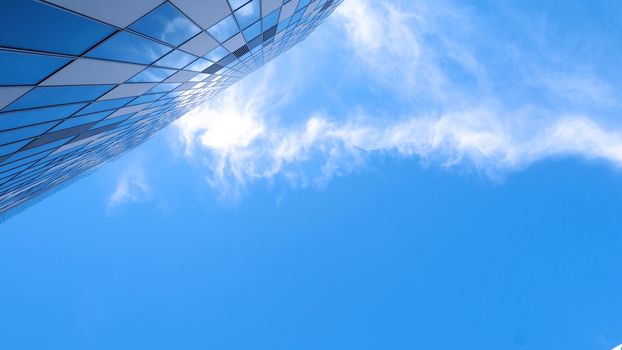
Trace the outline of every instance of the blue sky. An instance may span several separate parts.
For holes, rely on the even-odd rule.
[[[615,1],[570,2],[552,1],[345,1],[335,14],[306,41],[187,116],[129,154],[0,225],[0,306],[0,349],[125,349],[213,348],[218,349],[611,349],[622,342],[622,254],[622,221],[618,212],[622,204],[622,127],[619,123],[622,49],[622,4]]]

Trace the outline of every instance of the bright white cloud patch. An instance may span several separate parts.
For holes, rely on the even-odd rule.
[[[149,195],[151,191],[145,176],[145,173],[141,164],[137,163],[133,163],[122,173],[118,180],[114,190],[108,200],[108,208],[110,209],[118,206],[124,203],[139,202],[146,199]]]
[[[287,61],[283,60],[254,75],[175,123],[186,156],[202,160],[208,169],[210,183],[226,192],[253,181],[281,176],[296,184],[323,183],[333,177],[348,173],[362,166],[371,154],[413,158],[447,167],[469,164],[492,176],[502,175],[546,158],[572,156],[607,161],[616,166],[622,166],[622,130],[594,118],[589,107],[594,104],[617,106],[614,90],[600,77],[579,72],[542,69],[547,66],[546,58],[527,61],[516,47],[501,48],[514,53],[508,64],[516,63],[516,71],[511,72],[512,81],[536,91],[537,102],[526,99],[518,104],[513,97],[521,92],[495,82],[496,74],[477,55],[472,38],[489,38],[479,30],[477,17],[447,3],[412,2],[407,10],[385,1],[351,0],[341,6],[330,24],[330,32],[345,36],[332,45],[323,43],[327,55],[348,44],[340,53],[347,56],[342,80],[357,69],[368,74],[367,80],[374,90],[382,90],[379,101],[389,92],[411,106],[411,110],[388,118],[359,107],[355,97],[346,101],[354,106],[346,116],[323,112],[301,115],[292,107],[285,116],[276,106],[287,105],[292,86],[276,77],[275,70],[292,69],[291,80],[298,82],[313,78],[313,73],[303,76],[299,67],[301,59],[314,60],[316,47]],[[550,104],[550,100],[559,102],[559,108]],[[322,110],[323,102],[318,100],[318,110]]]

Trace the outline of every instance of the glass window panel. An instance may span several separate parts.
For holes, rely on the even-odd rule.
[[[62,119],[71,115],[84,106],[86,105],[84,103],[70,105],[60,106],[13,112],[0,113],[0,130],[5,130],[22,127],[24,126]]]
[[[212,62],[208,60],[201,58],[200,58],[195,61],[186,67],[184,68],[187,70],[202,72],[204,70],[212,64]]]
[[[91,86],[78,86],[56,87],[38,87],[32,90],[5,108],[7,111],[20,109],[33,108],[37,107],[95,100],[96,99],[114,87],[114,85],[95,85]]]
[[[0,50],[0,85],[32,85],[36,84],[51,74],[70,61],[70,59],[60,57],[25,53]]]
[[[300,11],[294,14],[291,18],[291,22],[293,23],[297,21],[301,18],[304,13],[304,10],[300,10]]]
[[[277,28],[277,32],[280,32],[285,29],[289,24],[289,22],[291,18],[292,17],[288,18],[279,23]]]
[[[154,65],[162,66],[179,69],[183,68],[191,62],[197,59],[197,57],[179,50],[175,50],[154,63]]]
[[[0,146],[0,156],[4,156],[12,153],[17,151],[18,150],[30,141],[30,139],[22,141]]]
[[[129,28],[146,35],[173,45],[178,46],[194,36],[202,30],[198,27],[178,10],[167,2],[160,6],[133,24],[129,26]]]
[[[302,8],[307,6],[311,1],[312,0],[300,0],[299,5],[298,3],[297,10],[303,9]]]
[[[151,93],[166,92],[174,90],[176,88],[182,84],[183,83],[161,83],[150,90],[147,92]]]
[[[105,126],[112,124],[119,123],[129,118],[133,114],[127,114],[115,118],[111,118],[109,119],[103,120],[95,125],[94,124],[93,128],[97,128]]]
[[[249,26],[260,19],[260,13],[259,0],[253,0],[234,12],[236,18],[241,28],[243,29]]]
[[[67,142],[72,138],[70,137],[63,139],[36,147],[28,149],[24,151],[15,154],[9,158],[8,158],[6,162],[14,162],[18,160],[23,159],[32,155],[48,150],[57,148],[61,146]],[[47,153],[40,155],[42,156],[47,155]]]
[[[4,144],[38,136],[42,134],[48,130],[56,124],[56,122],[50,122],[52,123],[39,124],[27,127],[12,130],[8,131],[0,132],[0,144]]]
[[[263,18],[262,23],[263,21],[263,31],[265,31],[274,26],[277,25],[280,13],[280,8],[279,8]]]
[[[188,81],[193,82],[201,81],[209,77],[209,74],[199,74],[197,75]]]
[[[176,70],[161,68],[151,67],[146,69],[128,81],[129,82],[160,82],[166,79],[178,71],[174,71]]]
[[[24,170],[30,166],[36,161],[40,159],[43,155],[33,156],[14,163],[8,164],[0,167],[0,176],[4,179],[12,175],[14,175]]]
[[[243,34],[247,42],[251,41],[262,33],[261,28],[261,24],[260,20],[243,31]]]
[[[204,57],[214,62],[218,62],[221,59],[229,54],[229,51],[224,48],[225,47],[220,46],[210,52],[206,55]]]
[[[215,25],[208,29],[208,32],[213,36],[221,43],[232,37],[239,32],[239,28],[235,20],[233,15],[230,15]]]
[[[132,105],[136,105],[148,102],[152,102],[165,95],[165,93],[155,93],[157,94],[152,94],[140,96],[138,97],[130,103],[129,102],[128,106]]]
[[[81,54],[115,31],[114,27],[87,18],[73,13],[56,8],[34,0],[24,0],[14,1],[2,0],[0,4],[0,46],[37,50],[77,55]]]
[[[157,60],[173,49],[169,47],[128,32],[123,31],[116,34],[89,52],[86,56],[97,58],[143,64],[150,64]]]
[[[97,121],[101,120],[114,112],[112,111],[106,111],[102,112],[84,115],[76,117],[72,117],[65,120],[60,124],[50,131],[56,131],[80,125]]]
[[[83,109],[78,112],[77,115],[92,113],[111,109],[115,109],[121,107],[127,103],[132,100],[133,96],[128,98],[123,98],[110,100],[93,102]]]
[[[235,10],[247,2],[249,0],[229,0],[229,2],[231,6],[232,9]]]

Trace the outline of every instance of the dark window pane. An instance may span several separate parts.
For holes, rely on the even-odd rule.
[[[116,30],[108,25],[32,0],[1,0],[0,5],[0,45],[10,47],[79,55],[87,50],[112,33]]]
[[[30,54],[17,52],[5,51],[0,50],[0,85],[32,85],[36,84],[45,78],[70,61],[71,59],[52,56]]]

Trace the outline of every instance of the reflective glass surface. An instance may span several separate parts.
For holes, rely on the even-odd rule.
[[[146,69],[140,73],[129,80],[128,82],[160,82],[177,72],[175,70],[155,67],[151,67]]]
[[[260,19],[260,9],[259,0],[252,0],[234,12],[236,18],[241,29],[243,29],[247,27]]]
[[[201,31],[198,27],[183,14],[169,3],[165,3],[160,6],[133,24],[128,28],[165,42],[175,46],[180,45]]]
[[[0,5],[0,46],[77,55],[81,54],[115,31],[114,27],[62,9],[58,8],[33,0],[1,0]]]
[[[176,50],[171,52],[159,60],[154,63],[154,65],[172,68],[180,69],[197,59],[197,57],[179,50]]]
[[[252,0],[229,0],[224,13],[221,5],[205,31],[189,20],[200,15],[189,16],[169,1],[163,1],[157,8],[150,7],[126,28],[116,28],[99,21],[97,12],[89,12],[88,16],[37,0],[0,0],[0,88],[0,166],[0,221],[23,208],[44,194],[91,172],[103,164],[142,143],[162,128],[287,50],[311,33],[341,2],[332,0],[289,0],[262,18],[261,6],[272,1]],[[71,69],[92,69],[83,67],[106,67],[105,71],[80,73],[80,79],[73,78]],[[98,65],[87,66],[83,57],[99,59]],[[287,11],[288,17],[280,21],[281,11]],[[209,8],[211,2],[206,0],[202,6]],[[42,86],[52,82],[65,85]]]
[[[208,32],[221,43],[232,37],[239,32],[239,28],[235,19],[233,15],[230,15],[209,29],[208,28]]]
[[[50,105],[55,105],[86,101],[92,100],[96,99],[111,89],[114,85],[93,85],[91,86],[77,86],[55,87],[38,87],[32,90],[5,108],[4,111],[32,108]]]
[[[71,61],[71,59],[55,56],[32,54],[20,52],[0,50],[0,85],[27,85],[36,84],[41,81],[61,67]]]
[[[158,43],[152,40],[144,38],[134,34],[124,31],[116,34],[89,52],[86,57],[106,59],[120,61],[143,64],[150,64],[172,50],[172,48]]]

